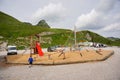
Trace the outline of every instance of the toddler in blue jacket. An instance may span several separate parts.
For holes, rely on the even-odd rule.
[[[31,55],[28,60],[29,64],[30,64],[29,68],[32,67],[33,61],[33,59]]]

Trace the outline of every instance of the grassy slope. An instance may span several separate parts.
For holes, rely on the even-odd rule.
[[[44,30],[46,30],[46,29],[35,26],[34,27],[31,25],[23,23],[19,21],[12,17],[2,13],[0,13],[0,31],[1,29],[0,35],[1,35],[8,38],[13,37],[23,36],[27,36],[33,34],[37,33],[35,32],[40,32]]]
[[[42,47],[47,47],[53,45],[69,45],[74,44],[74,36],[72,31],[71,30],[61,29],[60,29],[43,28],[42,26],[42,28],[39,26],[33,26],[30,24],[25,23],[21,22],[14,18],[8,15],[1,12],[0,13],[0,36],[3,36],[4,38],[4,40],[8,40],[9,42],[9,44],[14,43],[15,43],[16,39],[16,38],[21,37],[27,37],[34,34],[44,32],[52,32],[56,33],[54,34],[43,36],[41,37],[51,37],[52,39],[52,40],[51,44],[46,43],[42,44],[41,43]],[[88,33],[89,33],[91,37],[92,37],[94,42],[98,42],[107,44],[112,45],[119,45],[120,47],[120,41],[115,42],[115,41],[108,40],[108,39],[101,36],[92,32],[88,31],[84,31],[80,32],[77,32],[77,42],[83,41],[87,41],[86,40],[88,41],[90,40],[87,40],[86,35]],[[27,43],[27,47],[29,44],[29,40],[27,41],[28,40],[24,40],[22,41],[25,46]],[[19,46],[21,46],[17,44],[17,43],[15,44]]]

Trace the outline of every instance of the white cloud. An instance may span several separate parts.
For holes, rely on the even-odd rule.
[[[101,2],[98,6],[97,8],[91,10],[89,13],[80,15],[77,20],[75,24],[78,28],[79,29],[85,30],[83,29],[95,30],[100,29],[106,25],[110,24],[112,20],[113,21],[116,21],[111,19],[113,17],[113,15],[109,14],[111,10],[112,12],[112,10],[116,4],[116,2],[119,0],[101,0]],[[112,17],[108,17],[111,16],[112,16]]]
[[[63,6],[63,5],[59,3],[57,4],[49,3],[51,4],[47,4],[49,5],[42,7],[44,8],[39,8],[35,13],[32,18],[33,18],[33,23],[37,23],[38,22],[42,19],[44,19],[49,22],[54,22],[52,23],[57,22],[63,18],[65,17],[63,16],[67,16],[65,14],[65,10],[66,10]]]
[[[116,23],[118,22],[111,24],[107,25],[101,29],[94,32],[96,32],[100,34],[105,36],[106,37],[116,37],[120,38],[120,34],[119,36],[120,32],[120,22]]]
[[[120,31],[120,23],[116,23],[108,25],[102,29],[100,30],[103,31]]]
[[[91,12],[87,14],[83,14],[80,16],[78,18],[75,24],[78,28],[85,29],[96,29],[101,28],[101,24],[100,20],[104,19],[103,18],[103,14],[99,13],[96,12],[94,8],[92,11],[91,9]],[[98,25],[99,25],[99,26],[98,27]]]

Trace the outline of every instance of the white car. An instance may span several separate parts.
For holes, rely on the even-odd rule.
[[[15,54],[16,55],[17,54],[17,50],[16,46],[8,46],[7,49],[7,55],[14,55]]]

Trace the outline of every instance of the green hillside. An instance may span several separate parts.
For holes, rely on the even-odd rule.
[[[0,38],[1,36],[3,37],[1,38],[0,39],[0,42],[7,41],[9,42],[7,43],[13,45],[17,45],[18,48],[21,49],[25,47],[28,47],[30,44],[30,36],[33,35],[37,34],[41,35],[41,46],[44,47],[52,46],[57,45],[64,45],[69,46],[74,44],[74,32],[72,30],[64,29],[60,29],[50,28],[48,24],[44,21],[45,22],[41,21],[44,23],[38,23],[39,25],[34,26],[29,23],[24,22],[20,22],[20,21],[2,12],[0,12]],[[103,43],[109,45],[115,45],[120,46],[120,41],[112,41],[109,39],[103,37],[95,33],[88,31],[81,31],[76,33],[77,35],[77,43],[87,41],[94,42],[98,42]],[[33,37],[35,41],[36,38],[37,37]],[[48,27],[43,27],[46,26]]]
[[[49,28],[51,27],[46,23],[46,21],[45,20],[41,20],[41,22],[40,20],[36,26],[44,27]]]
[[[14,18],[8,15],[1,12],[0,13],[0,31],[1,29],[0,34],[1,35],[4,37],[8,38],[22,36],[26,36],[34,34],[37,32],[40,32],[44,30],[46,31],[47,29],[46,28],[42,28],[35,26],[29,25],[31,24],[21,22]]]
[[[0,11],[0,25],[12,25],[19,24],[22,23],[18,20],[14,18],[13,17],[6,14]],[[6,24],[6,22],[7,22],[7,23]]]

